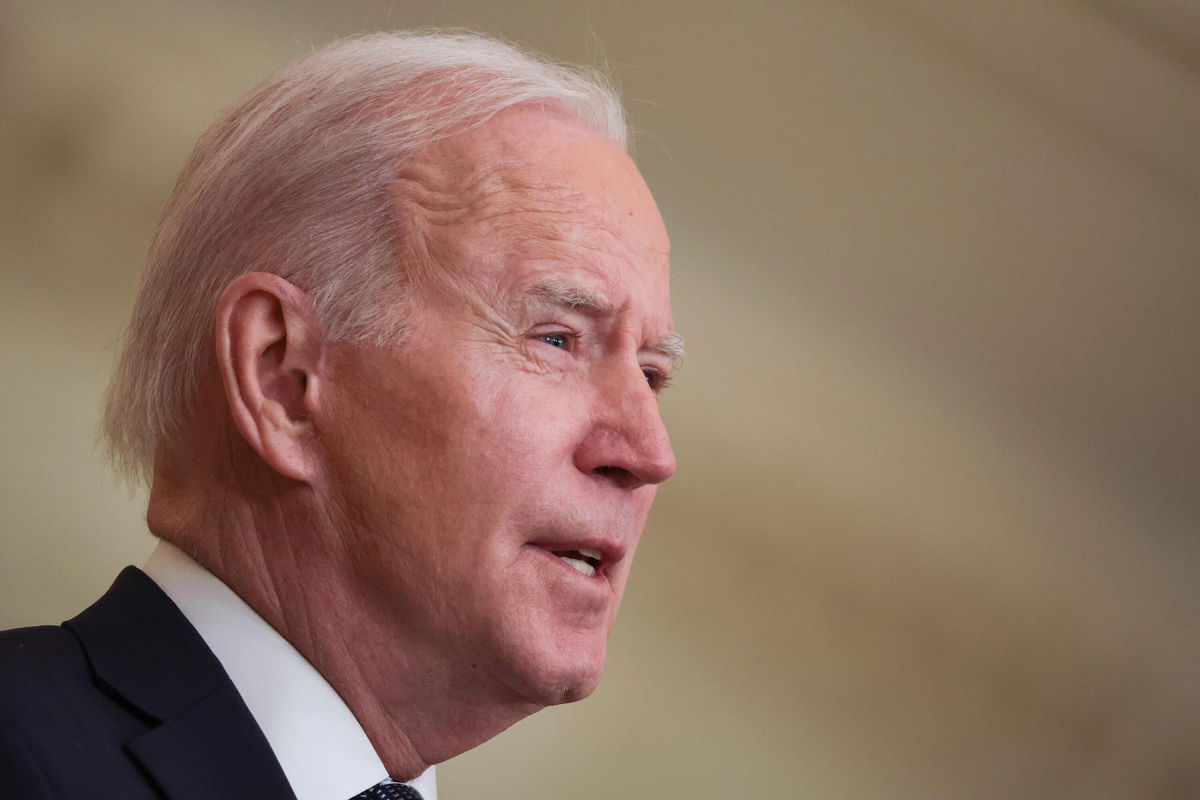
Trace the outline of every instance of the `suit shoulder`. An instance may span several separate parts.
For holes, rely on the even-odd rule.
[[[38,729],[40,720],[61,717],[61,708],[74,693],[68,687],[90,680],[86,660],[75,637],[63,627],[40,626],[0,631],[0,781],[6,798],[48,798],[53,796],[45,782],[47,762],[37,754],[44,737]],[[58,735],[59,742],[68,738]]]
[[[83,649],[75,635],[64,627],[47,626],[0,631],[0,797],[43,798],[74,797],[80,786],[100,787],[109,785],[127,762],[121,751],[122,744],[146,729],[145,724],[110,696],[96,680]],[[87,796],[140,797],[144,795],[106,789],[82,793]]]
[[[91,682],[89,666],[78,641],[70,631],[58,626],[39,626],[0,631],[0,713],[7,715],[30,711],[60,696],[65,684]]]
[[[82,651],[74,635],[62,626],[37,626],[0,631],[0,680],[6,682],[20,678],[35,679],[70,662],[84,663]]]

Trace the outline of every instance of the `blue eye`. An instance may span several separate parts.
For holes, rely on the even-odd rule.
[[[552,346],[561,349],[566,349],[568,344],[566,334],[557,333],[542,335],[539,339]]]

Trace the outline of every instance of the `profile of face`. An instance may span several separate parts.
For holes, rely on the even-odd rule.
[[[635,166],[620,148],[557,112],[521,108],[507,111],[481,127],[432,147],[406,169],[395,191],[430,270],[412,285],[409,335],[392,349],[332,344],[327,357],[321,437],[328,493],[358,585],[370,594],[368,606],[405,646],[447,665],[457,665],[513,698],[542,705],[579,699],[592,691],[602,674],[607,641],[657,485],[671,476],[676,464],[657,404],[677,351],[669,304],[668,239],[657,208]]]

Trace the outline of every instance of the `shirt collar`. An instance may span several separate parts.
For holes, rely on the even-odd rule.
[[[326,800],[351,797],[387,777],[387,771],[352,713],[326,680],[280,635],[227,586],[173,544],[160,540],[144,569],[182,611],[220,661],[265,736],[298,800]],[[435,768],[431,768],[409,783],[427,800],[436,800]]]

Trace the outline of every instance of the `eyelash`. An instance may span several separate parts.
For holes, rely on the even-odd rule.
[[[647,378],[647,382],[655,393],[659,393],[667,388],[671,385],[671,376],[661,372],[654,368],[642,368],[643,375]]]
[[[642,372],[650,388],[656,393],[660,392],[670,385],[670,376],[652,367],[643,367]],[[554,348],[569,351],[571,342],[575,339],[577,335],[567,332],[556,332],[554,333],[542,334],[538,336],[538,340],[543,342]],[[559,340],[562,344],[555,344],[552,340]]]

